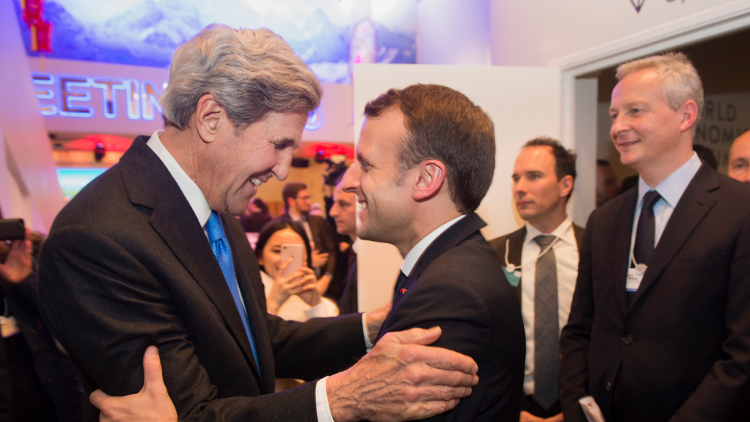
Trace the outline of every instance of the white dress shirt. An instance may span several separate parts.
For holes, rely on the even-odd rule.
[[[185,172],[161,142],[159,136],[164,132],[156,130],[146,143],[165,165],[173,178],[177,183],[181,191],[186,198],[204,231],[207,237],[205,226],[210,217],[211,211],[210,207],[205,197],[200,189],[197,185]],[[318,420],[321,422],[334,422],[330,412],[325,387],[325,377],[316,384],[316,400]],[[364,337],[366,346],[368,351],[372,348],[372,344],[369,340],[365,316],[363,313],[362,320]],[[240,294],[243,307],[246,311],[244,300]],[[239,285],[236,290],[240,291]]]
[[[445,231],[461,219],[465,217],[465,215],[461,215],[442,225],[426,236],[415,245],[407,254],[404,258],[401,268],[401,272],[408,277],[421,256],[424,252],[431,244],[438,237]]]
[[[522,314],[526,338],[526,354],[524,384],[524,394],[533,396],[534,390],[534,362],[535,342],[534,338],[535,292],[535,277],[536,261],[542,249],[534,239],[538,236],[544,234],[552,235],[558,238],[552,247],[554,252],[557,272],[559,327],[560,331],[567,323],[576,282],[579,258],[578,247],[570,216],[551,233],[543,233],[526,222],[526,234],[523,245],[521,259],[522,285],[521,300]]]
[[[291,213],[288,213],[292,221],[299,223],[302,225],[308,238],[310,244],[311,250],[315,250],[315,243],[313,235],[311,231],[310,226],[306,218],[297,217]]]
[[[637,227],[643,203],[643,199],[646,193],[651,190],[655,190],[659,193],[661,197],[653,207],[655,223],[655,232],[654,247],[656,247],[667,224],[676,206],[688,185],[701,167],[701,162],[697,154],[694,152],[691,158],[677,170],[670,175],[655,188],[650,187],[639,175],[638,192],[638,200],[636,209],[634,215],[629,253],[632,260]]]

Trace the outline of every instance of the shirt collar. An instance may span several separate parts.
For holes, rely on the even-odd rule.
[[[159,136],[164,132],[157,130],[152,135],[147,144],[165,165],[183,193],[202,227],[207,223],[211,213],[210,207],[202,192],[196,183],[191,179],[161,142]]]
[[[442,225],[426,236],[415,245],[407,254],[401,267],[401,271],[408,277],[419,259],[423,253],[433,241],[449,228],[461,219],[465,217],[465,215],[461,215]]]
[[[351,247],[355,254],[358,254],[359,252],[360,245],[359,238],[356,238],[353,242],[351,246]]]
[[[527,222],[526,225],[526,234],[524,243],[532,242],[538,236],[544,234],[552,235],[560,239],[560,241],[568,243],[572,245],[577,245],[572,227],[572,220],[569,216],[551,233],[543,233]]]
[[[655,188],[654,188],[665,201],[673,208],[675,208],[685,190],[701,166],[701,161],[697,154],[694,152],[691,158],[677,170],[670,175]],[[637,204],[641,204],[642,199],[648,191],[653,190],[639,175],[638,200]]]

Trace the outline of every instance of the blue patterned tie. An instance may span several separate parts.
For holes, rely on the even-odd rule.
[[[247,314],[242,303],[234,269],[232,257],[219,216],[216,212],[212,212],[210,217],[206,225],[206,229],[211,247],[214,254],[217,259],[238,311],[245,329],[256,363],[260,365],[258,358],[254,339],[251,333]]]

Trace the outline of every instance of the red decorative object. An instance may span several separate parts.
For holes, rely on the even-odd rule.
[[[51,53],[51,33],[52,27],[51,23],[45,21],[41,21],[36,27],[37,29],[36,33],[37,39],[37,51]]]
[[[51,53],[51,40],[52,24],[43,18],[44,4],[44,0],[21,0],[21,6],[23,10],[23,19],[29,27],[31,34],[31,50],[35,51]]]
[[[314,157],[320,153],[321,151],[324,158],[329,158],[335,155],[345,155],[347,158],[354,159],[354,147],[333,143],[316,143],[305,147],[303,154],[310,157]]]
[[[23,19],[29,27],[38,25],[39,23],[43,21],[43,0],[26,0],[22,1],[23,15]]]
[[[88,151],[95,151],[98,145],[100,145],[107,151],[113,151],[124,152],[130,147],[133,141],[128,139],[112,135],[98,134],[96,135],[90,135],[85,138],[70,141],[63,144],[63,150]]]

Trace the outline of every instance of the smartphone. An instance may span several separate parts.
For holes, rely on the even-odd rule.
[[[281,265],[290,257],[292,258],[292,262],[288,265],[283,275],[285,277],[297,271],[302,267],[303,259],[303,254],[304,246],[297,244],[281,244]]]
[[[15,218],[17,219],[0,219],[0,241],[5,240],[23,240],[25,237],[25,232],[24,223],[23,219]]]

